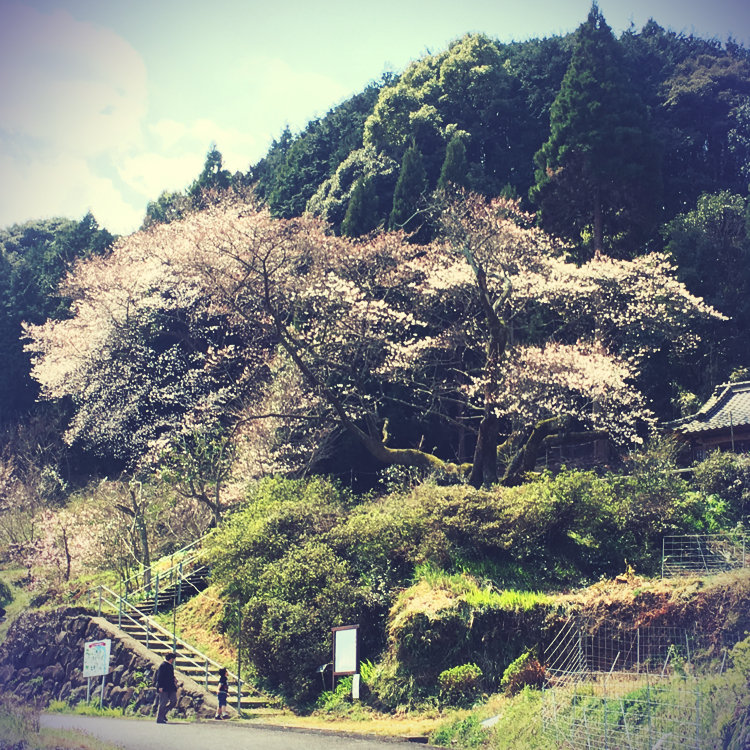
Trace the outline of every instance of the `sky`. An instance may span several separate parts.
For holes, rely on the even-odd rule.
[[[428,52],[439,52],[467,32],[481,32],[505,42],[564,34],[574,30],[586,19],[592,0],[378,0],[364,3],[352,0],[39,0],[0,0],[0,227],[55,216],[81,219],[90,209],[101,226],[121,235],[138,229],[148,203],[165,190],[183,190],[199,175],[211,143],[218,145],[228,169],[245,171],[262,157],[287,125],[296,132],[388,71],[398,72]],[[634,25],[638,30],[651,18],[673,31],[726,41],[729,36],[750,47],[750,0],[598,0],[600,9],[616,35]]]

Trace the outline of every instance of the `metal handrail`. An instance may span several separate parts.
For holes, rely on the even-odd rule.
[[[202,664],[183,654],[179,655],[195,666],[204,669],[204,689],[208,690],[208,683],[209,665],[219,668],[226,668],[222,665],[201,652],[192,645],[177,637],[176,633],[172,633],[117,593],[103,585],[98,585],[98,616],[101,616],[102,601],[118,610],[118,624],[121,628],[122,606],[132,610],[146,623],[146,647],[150,649],[148,644],[150,631],[159,631],[170,639],[166,642],[154,633],[155,638],[161,645],[175,649],[178,643],[183,650],[187,650],[194,656],[199,657]],[[227,676],[237,682],[237,710],[239,714],[242,687],[245,683],[239,675],[227,670]],[[143,628],[143,624],[129,614],[124,615],[135,624]],[[106,597],[102,597],[102,590],[114,597],[118,601],[111,601]]]
[[[209,534],[205,534],[187,545],[172,553],[171,557],[181,554],[189,550],[204,540]],[[120,585],[126,588],[128,583],[142,575],[142,571],[132,575],[125,579],[120,579]],[[157,575],[162,575],[171,573],[174,569],[178,567],[180,563],[172,564],[167,570],[158,573]],[[185,560],[180,561],[181,563],[190,562],[200,555],[200,550]],[[130,592],[131,595],[138,593],[143,590],[147,590],[144,585]],[[149,567],[153,574],[153,563]]]
[[[154,574],[152,568],[152,583],[148,586],[142,586],[126,594],[126,596],[131,597],[144,593],[149,594],[154,590],[154,581],[159,580],[163,580],[168,577],[172,579],[175,573],[181,574],[180,568],[193,562],[200,557],[201,551],[199,551],[164,570]],[[124,585],[125,581],[120,584]],[[182,575],[183,579],[186,576]]]

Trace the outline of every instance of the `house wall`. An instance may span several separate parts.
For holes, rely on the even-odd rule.
[[[713,434],[693,437],[682,436],[690,443],[693,460],[699,461],[704,459],[712,452],[716,450],[731,451],[738,453],[750,452],[750,428],[734,429],[733,434],[728,430]]]

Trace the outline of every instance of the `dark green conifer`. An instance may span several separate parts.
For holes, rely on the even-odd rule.
[[[393,206],[390,216],[389,224],[392,229],[404,229],[408,231],[415,231],[421,223],[416,215],[419,202],[427,190],[427,178],[421,153],[415,144],[405,151],[393,198]]]
[[[652,229],[660,184],[658,160],[648,121],[646,109],[626,75],[619,45],[595,2],[586,22],[579,27],[571,61],[550,112],[550,137],[535,156],[536,184],[531,190],[531,197],[539,207],[544,228],[577,242],[589,236],[587,253],[604,251],[606,242],[608,252],[630,253],[637,249],[633,246]],[[616,247],[615,238],[619,238],[620,248]]]
[[[467,187],[468,163],[466,157],[466,149],[462,138],[454,136],[448,144],[444,161],[441,170],[437,185],[438,189],[445,189],[451,184],[460,187]]]
[[[378,224],[378,197],[372,180],[362,175],[356,182],[352,190],[346,213],[341,225],[341,234],[352,237],[364,235],[373,230]]]

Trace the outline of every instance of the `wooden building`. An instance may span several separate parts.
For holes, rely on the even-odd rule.
[[[731,451],[739,453],[750,452],[750,380],[718,385],[709,400],[693,415],[665,424],[665,428],[675,436],[689,444],[692,460],[697,461],[702,460],[711,452],[717,450]]]

